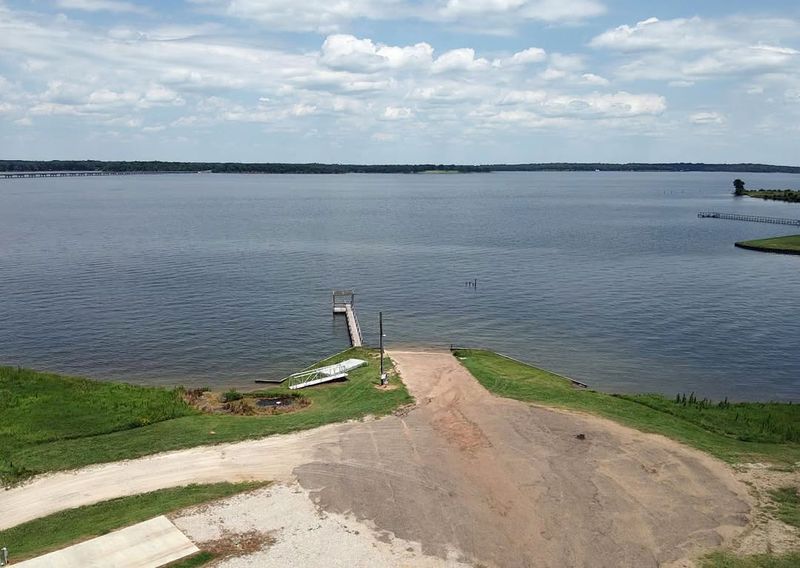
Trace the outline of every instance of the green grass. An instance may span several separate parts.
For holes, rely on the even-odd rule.
[[[661,434],[707,452],[729,462],[767,461],[792,466],[800,460],[800,444],[797,439],[800,425],[800,405],[769,403],[733,403],[720,405],[703,402],[684,403],[654,395],[612,395],[575,387],[567,380],[554,374],[484,350],[458,350],[454,353],[483,386],[497,395],[533,403],[593,413],[643,431]]]
[[[790,553],[783,555],[764,554],[740,557],[726,552],[715,552],[703,558],[701,562],[701,568],[797,568],[800,564],[800,553]]]
[[[134,496],[124,497],[64,511],[34,520],[0,532],[0,547],[7,546],[12,560],[16,561],[36,556],[128,526],[194,505],[262,487],[267,484],[263,482],[245,482],[241,483],[220,483],[204,485],[193,485],[166,489]],[[187,564],[184,566],[198,566],[201,564]]]
[[[775,514],[779,519],[787,524],[800,528],[800,494],[797,487],[784,487],[769,492],[771,497],[776,506]]]
[[[760,189],[758,190],[745,190],[744,194],[751,197],[769,200],[773,200],[800,203],[800,191],[787,189],[783,190],[774,190]]]
[[[215,555],[206,551],[202,551],[191,556],[174,562],[167,565],[162,568],[196,568],[200,566],[203,566],[215,559]]]
[[[6,370],[0,377],[0,398],[14,391],[14,402],[4,404],[0,411],[0,479],[8,484],[42,472],[75,468],[95,463],[134,458],[158,452],[209,444],[234,441],[311,428],[328,423],[390,413],[401,405],[412,401],[402,382],[395,378],[390,379],[398,388],[386,391],[374,388],[379,376],[379,358],[374,350],[356,347],[317,364],[326,365],[350,358],[363,358],[370,364],[351,372],[348,381],[302,390],[302,394],[310,401],[310,405],[296,412],[266,416],[240,416],[200,414],[184,404],[174,391],[90,381],[28,371]],[[286,387],[269,390],[270,396],[293,394]]]
[[[786,236],[746,241],[737,242],[736,245],[743,248],[749,248],[758,250],[762,250],[770,252],[780,252],[784,251],[800,253],[800,235]]]
[[[24,477],[27,473],[24,463],[15,456],[26,449],[71,440],[78,440],[114,432],[133,430],[147,425],[197,414],[182,398],[178,389],[146,388],[126,384],[103,382],[9,367],[0,367],[0,478]]]

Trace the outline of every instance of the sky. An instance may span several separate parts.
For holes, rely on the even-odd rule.
[[[122,0],[0,0],[0,159],[65,159],[368,163],[674,162],[753,162],[800,166],[800,3],[795,0],[669,0],[432,0],[169,0],[145,2]]]

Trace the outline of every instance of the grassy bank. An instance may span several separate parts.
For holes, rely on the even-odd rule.
[[[676,399],[669,399],[656,395],[612,395],[574,387],[567,379],[485,350],[458,350],[454,353],[483,386],[497,395],[533,403],[588,412],[608,418],[642,431],[661,434],[708,452],[728,462],[770,461],[775,463],[793,465],[800,461],[800,405],[769,403],[713,403],[697,400],[689,393]]]
[[[734,243],[737,247],[767,252],[790,254],[800,254],[800,235],[787,236],[745,241]]]
[[[782,201],[796,203],[800,203],[800,191],[787,189],[783,190],[774,190],[760,189],[758,190],[745,190],[744,195],[760,199]]]
[[[246,482],[242,483],[221,483],[171,488],[129,497],[125,497],[64,511],[28,522],[0,532],[0,547],[7,546],[14,562],[39,555],[108,533],[112,531],[185,508],[262,487],[267,484],[263,482]],[[209,559],[201,554],[198,558]],[[192,562],[199,561],[193,558]]]
[[[183,401],[178,391],[99,382],[0,367],[0,478],[5,485],[42,472],[75,468],[95,463],[128,459],[158,452],[216,443],[234,441],[311,428],[328,423],[387,413],[412,400],[399,379],[391,378],[397,389],[384,391],[374,388],[379,375],[379,357],[374,350],[359,348],[346,351],[318,364],[327,365],[353,357],[367,360],[369,365],[351,372],[346,382],[316,387],[301,391],[311,404],[299,411],[269,416],[231,416],[199,413]],[[270,396],[293,393],[284,387],[269,390]]]
[[[723,552],[718,552],[710,555],[701,560],[701,568],[797,568],[800,564],[800,553],[790,553],[782,555],[763,554],[742,557]]]

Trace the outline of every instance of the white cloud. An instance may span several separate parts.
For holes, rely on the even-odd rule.
[[[473,48],[461,48],[448,51],[444,53],[433,62],[432,69],[433,73],[440,73],[456,71],[473,71],[487,68],[490,64],[485,58],[476,58]]]
[[[598,75],[591,73],[586,73],[581,75],[582,82],[589,85],[604,86],[609,84],[608,79]]]
[[[91,12],[137,13],[146,14],[150,10],[132,3],[118,0],[57,0],[56,3],[59,7],[70,10],[75,10]]]
[[[539,76],[546,81],[553,81],[565,78],[569,75],[566,71],[552,67],[549,67],[542,72]]]
[[[496,64],[501,66],[526,65],[542,62],[546,60],[547,54],[545,50],[537,47],[533,47],[514,53],[511,57],[504,59],[496,60]]]
[[[599,0],[439,0],[427,3],[421,3],[410,0],[349,0],[340,2],[320,0],[308,0],[301,2],[294,0],[189,0],[194,4],[209,12],[261,23],[271,29],[328,33],[340,31],[353,21],[364,19],[373,20],[405,19],[462,24],[479,33],[493,33],[514,28],[527,21],[537,21],[549,23],[579,22],[603,14],[607,9]]]
[[[352,71],[364,71],[369,72],[387,68],[394,69],[406,67],[422,67],[429,66],[432,62],[433,49],[428,43],[421,43],[411,46],[400,47],[374,43],[369,39],[359,39],[352,35],[336,34],[327,37],[322,46],[320,60],[330,68]]]
[[[690,115],[689,119],[693,124],[700,125],[720,125],[726,123],[726,117],[718,112],[698,112]]]
[[[720,50],[689,63],[683,67],[683,72],[688,75],[693,76],[725,75],[755,72],[762,73],[783,68],[788,64],[797,61],[798,50],[766,45],[751,46]]]
[[[575,74],[581,71],[584,67],[583,57],[576,54],[569,54],[553,53],[549,59],[549,67],[539,74],[541,78],[546,81],[554,81],[574,77]]]
[[[718,48],[730,46],[732,41],[720,35],[717,24],[696,17],[688,19],[682,18],[662,21],[654,17],[637,23],[633,26],[623,25],[598,35],[591,40],[590,45],[596,48],[606,48],[626,52],[651,50],[690,51]]]
[[[550,56],[550,63],[551,67],[572,72],[580,71],[584,66],[582,55],[555,53]]]
[[[653,79],[671,81],[674,86],[726,75],[748,75],[780,72],[797,68],[800,63],[797,49],[781,45],[781,40],[795,40],[798,35],[796,22],[784,19],[730,17],[716,20],[695,17],[661,21],[654,17],[631,26],[624,25],[605,32],[593,38],[590,43],[593,48],[610,50],[629,56],[629,60],[620,65],[617,72],[620,77],[629,80]]]
[[[353,20],[362,18],[379,20],[390,18],[403,9],[402,3],[391,0],[349,0],[345,1],[307,0],[300,2],[296,0],[189,0],[211,12],[260,23],[272,29],[329,33],[337,31],[344,25]]]
[[[605,12],[605,7],[601,2],[594,0],[449,0],[437,11],[444,20],[460,20],[470,18],[490,18],[500,16],[522,20],[536,20],[548,22],[570,22],[579,21],[600,15]]]
[[[317,113],[317,106],[309,104],[298,103],[291,106],[290,112],[291,116],[300,117],[311,115]]]
[[[384,111],[383,117],[388,120],[399,120],[409,118],[412,116],[412,109],[407,107],[401,107],[387,106]]]
[[[141,104],[171,104],[180,105],[184,104],[183,98],[175,91],[161,85],[151,85],[146,91],[141,98]]]
[[[395,140],[396,136],[394,134],[385,132],[377,132],[372,134],[371,138],[376,141],[385,142],[389,142]]]
[[[611,94],[596,93],[582,96],[560,95],[547,99],[542,105],[546,114],[553,116],[587,116],[620,118],[644,115],[658,115],[666,110],[666,101],[662,96],[647,94],[633,94],[622,91]]]
[[[15,107],[4,114],[11,120],[36,117],[34,128],[46,128],[49,116],[76,117],[74,123],[89,132],[105,133],[111,128],[122,137],[133,129],[140,138],[174,129],[192,140],[211,135],[222,122],[236,123],[236,129],[256,125],[265,132],[306,133],[314,129],[316,137],[384,136],[387,122],[407,132],[425,132],[428,139],[460,139],[498,128],[508,128],[516,118],[530,128],[581,129],[610,119],[617,130],[663,113],[667,102],[657,94],[607,90],[608,79],[587,71],[584,56],[573,53],[546,53],[543,48],[531,47],[499,57],[496,50],[487,55],[468,47],[439,52],[426,42],[394,46],[349,34],[332,34],[317,42],[318,48],[265,48],[261,38],[205,34],[206,26],[171,29],[167,23],[153,28],[120,28],[113,32],[69,19],[36,18],[28,13],[6,12],[0,20],[0,62],[4,69],[21,69],[25,61],[37,61],[38,73],[16,72],[27,81],[15,101],[4,98],[2,103]],[[546,82],[540,77],[538,65],[545,67]]]
[[[504,109],[510,106],[517,107],[518,111],[532,112],[540,116],[582,118],[621,118],[662,114],[666,109],[666,100],[661,96],[650,94],[633,94],[622,91],[614,93],[593,93],[582,95],[574,95],[543,90],[514,90],[501,95],[494,106],[507,116],[511,111]]]

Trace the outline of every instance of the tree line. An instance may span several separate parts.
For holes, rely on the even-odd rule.
[[[494,164],[475,165],[455,164],[389,164],[375,165],[353,164],[204,162],[138,161],[61,160],[0,160],[0,171],[11,172],[68,171],[99,171],[122,172],[134,171],[151,172],[197,172],[206,171],[214,173],[332,174],[345,173],[407,173],[438,172],[480,173],[504,171],[619,171],[642,172],[745,172],[800,173],[800,167],[746,163],[730,164],[678,163],[552,163]]]

